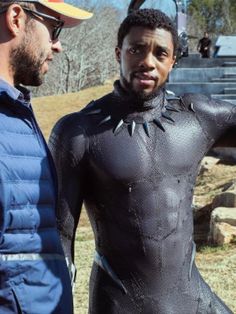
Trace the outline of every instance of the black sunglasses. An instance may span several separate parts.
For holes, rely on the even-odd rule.
[[[34,11],[28,8],[24,7],[21,8],[25,11],[25,12],[29,14],[33,17],[37,17],[35,18],[41,17],[41,18],[49,20],[51,22],[53,22],[54,26],[52,33],[52,39],[53,41],[57,40],[64,25],[64,21],[56,18],[52,16],[36,11]],[[4,13],[7,11],[8,7],[1,10],[0,9],[0,14],[3,13]]]
[[[36,11],[34,11],[24,7],[22,7],[22,9],[34,17],[43,17],[41,18],[46,19],[54,23],[54,27],[52,33],[52,39],[53,41],[57,40],[64,25],[64,21],[56,18],[52,16]]]

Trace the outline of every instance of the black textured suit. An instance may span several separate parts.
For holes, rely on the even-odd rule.
[[[50,140],[50,145],[57,166],[59,179],[59,225],[66,254],[73,261],[74,239],[82,203],[84,201],[93,228],[96,245],[96,253],[90,281],[90,306],[89,313],[100,314],[136,313],[151,314],[220,314],[232,313],[209,288],[200,275],[194,263],[195,247],[193,240],[193,220],[191,206],[194,186],[201,159],[213,145],[235,145],[236,106],[228,103],[212,100],[203,95],[189,94],[167,100],[166,91],[162,90],[155,98],[144,102],[138,101],[125,93],[116,81],[114,91],[100,99],[91,103],[81,112],[69,115],[61,119],[54,128]]]

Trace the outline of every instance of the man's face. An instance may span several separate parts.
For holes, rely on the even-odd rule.
[[[120,64],[121,82],[122,86],[127,90],[136,94],[141,97],[145,98],[157,92],[163,85],[166,82],[168,75],[172,68],[175,61],[175,57],[173,54],[174,47],[173,46],[172,34],[166,30],[157,28],[153,30],[143,27],[132,27],[130,31],[124,39],[121,49],[117,47],[116,50],[116,58]]]
[[[43,83],[44,76],[47,72],[49,67],[48,63],[53,60],[53,52],[61,52],[61,45],[59,41],[53,42],[51,39],[51,33],[53,26],[46,21],[42,21],[34,19],[30,19],[26,24],[25,29],[20,42],[15,48],[11,50],[10,57],[11,66],[14,74],[14,84],[16,85],[21,84],[25,85],[38,86]]]

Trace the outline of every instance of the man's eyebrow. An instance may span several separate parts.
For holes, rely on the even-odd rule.
[[[142,41],[130,41],[129,44],[132,45],[141,46],[145,46],[148,44]]]
[[[171,52],[171,49],[166,46],[162,45],[164,46],[160,45],[158,45],[156,48],[156,50],[162,50],[168,52],[168,53]]]
[[[131,45],[140,46],[146,46],[149,44],[144,41],[131,41],[127,44]],[[156,49],[161,49],[165,51],[170,52],[171,50],[171,49],[164,45],[158,45],[157,44]]]

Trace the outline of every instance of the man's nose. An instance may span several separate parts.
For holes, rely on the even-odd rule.
[[[154,69],[156,64],[156,59],[154,55],[150,52],[148,52],[144,57],[142,61],[140,62],[140,66],[143,67],[150,69]]]
[[[59,39],[55,40],[57,41],[53,41],[52,45],[52,49],[55,53],[59,53],[62,52],[63,48],[62,50],[62,46],[61,43]]]

